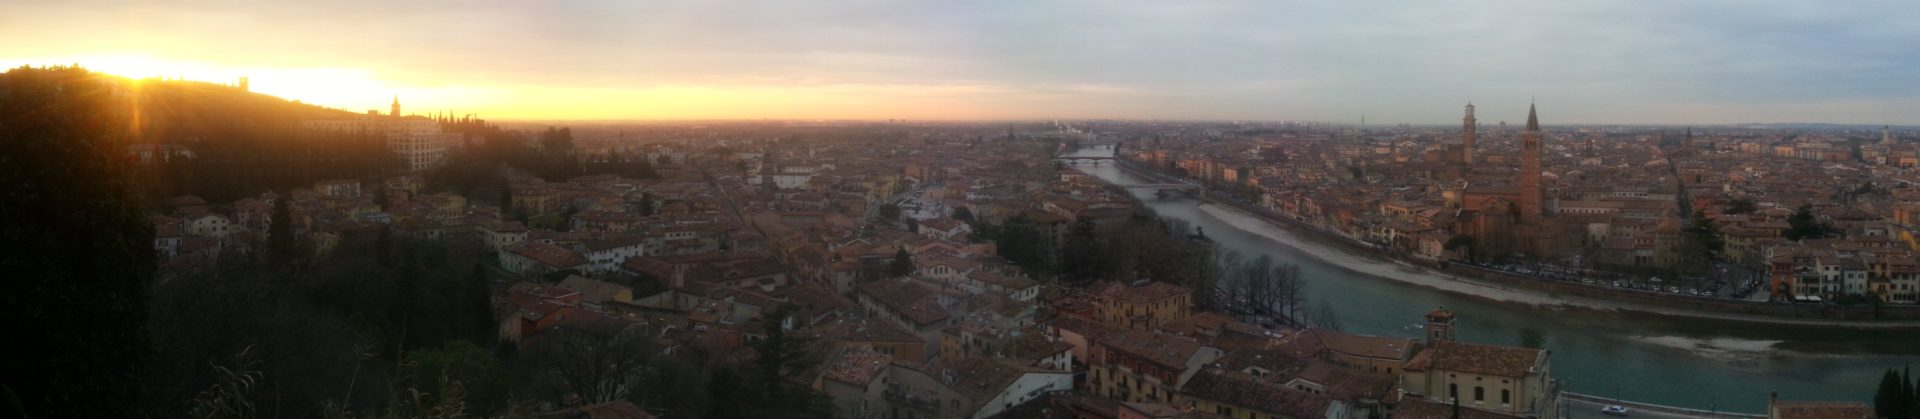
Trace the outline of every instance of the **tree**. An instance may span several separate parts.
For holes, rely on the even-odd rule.
[[[898,220],[903,210],[898,206],[892,203],[883,203],[879,209],[878,214],[883,220],[894,221]]]
[[[286,263],[295,259],[297,255],[297,250],[292,230],[290,212],[287,202],[291,200],[290,196],[276,199],[274,206],[269,228],[268,245],[270,252],[277,263]]]
[[[29,417],[140,417],[135,376],[149,352],[146,324],[148,291],[156,265],[152,223],[139,207],[128,161],[123,157],[127,136],[110,81],[76,67],[21,67],[0,75],[0,154],[9,162],[0,166],[0,183],[9,189],[0,195],[0,215],[11,221],[0,224],[0,237],[5,237],[10,254],[0,260],[0,268],[12,276],[0,298],[0,314],[15,321],[8,332],[16,337],[9,352],[20,361],[0,365],[0,388],[8,414]]]
[[[493,318],[492,293],[490,283],[485,272],[486,267],[480,263],[473,263],[471,274],[466,284],[468,309],[473,328],[471,336],[477,342],[494,342],[498,340],[496,328],[497,324]]]
[[[1471,262],[1476,261],[1477,257],[1475,250],[1475,240],[1472,236],[1462,235],[1455,235],[1443,244],[1443,249],[1451,251],[1464,249],[1464,256],[1467,261]]]
[[[512,189],[509,184],[502,182],[500,189],[500,199],[497,205],[504,211],[511,211],[514,207],[512,203],[513,198]]]
[[[1717,224],[1714,220],[1707,217],[1704,211],[1696,210],[1693,215],[1691,223],[1682,230],[1682,240],[1680,248],[1680,255],[1682,260],[1688,262],[1682,265],[1704,269],[1710,261],[1715,260],[1720,255],[1724,248],[1724,240],[1719,233]]]
[[[1108,252],[1091,219],[1083,217],[1077,220],[1060,247],[1061,254],[1059,268],[1062,279],[1072,283],[1085,283],[1110,277],[1115,274],[1128,274],[1112,272]],[[1119,278],[1128,281],[1138,278]]]
[[[811,374],[821,362],[820,358],[810,350],[814,338],[799,334],[790,333],[789,326],[799,320],[794,316],[796,307],[789,304],[777,308],[762,318],[762,330],[766,337],[751,345],[755,352],[753,383],[760,387],[758,397],[751,398],[760,402],[753,410],[755,417],[832,418],[833,406],[825,396],[804,385],[799,378]]]
[[[593,404],[624,399],[635,389],[643,375],[648,362],[658,351],[651,339],[651,335],[641,327],[630,327],[608,336],[560,326],[531,338],[527,342],[526,356],[536,368],[535,385],[539,396],[558,405],[564,405],[576,397],[582,404]]]
[[[382,267],[393,267],[393,246],[390,225],[382,224],[378,231],[374,249],[376,263]]]
[[[1783,232],[1783,237],[1793,240],[1816,239],[1831,237],[1838,233],[1834,228],[1818,221],[1812,213],[1811,205],[1802,205],[1788,219],[1790,228]]]
[[[1750,199],[1741,198],[1731,201],[1728,206],[1724,211],[1725,214],[1747,214],[1752,213],[1758,210],[1756,203]]]
[[[914,269],[911,255],[903,248],[897,250],[894,256],[890,267],[889,274],[894,277],[903,277],[911,274]]]
[[[413,404],[417,406],[439,405],[443,399],[456,396],[468,408],[467,413],[482,417],[489,417],[504,411],[508,397],[508,382],[505,369],[500,362],[484,349],[466,341],[451,341],[437,348],[412,350],[403,358],[396,377],[408,384],[405,388],[422,395],[425,400],[415,400]],[[447,394],[456,389],[458,394]]]
[[[1873,399],[1876,416],[1882,418],[1909,418],[1907,410],[1911,405],[1909,398],[1913,396],[1909,390],[1907,381],[1897,372],[1890,367],[1885,373]]]
[[[951,211],[951,218],[964,222],[971,223],[975,221],[975,219],[971,211],[966,206],[956,206]]]

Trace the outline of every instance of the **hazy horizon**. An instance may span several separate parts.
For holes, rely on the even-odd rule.
[[[384,109],[396,94],[409,111],[472,114],[499,120],[1086,120],[1090,119],[1308,121],[1381,124],[1458,124],[1463,104],[1473,101],[1483,124],[1523,120],[1530,99],[1539,103],[1543,125],[1710,125],[1763,123],[1920,124],[1919,56],[1905,54],[1920,37],[1920,21],[1905,3],[1886,1],[1852,3],[1580,1],[1546,3],[1485,1],[1409,4],[1375,1],[1285,4],[1247,1],[1201,4],[1113,4],[1101,2],[888,3],[582,2],[564,4],[349,1],[295,4],[193,0],[164,6],[120,1],[29,1],[0,16],[0,36],[37,41],[0,44],[0,66],[76,64],[132,77],[165,76],[223,83],[249,76],[254,91],[347,110]]]

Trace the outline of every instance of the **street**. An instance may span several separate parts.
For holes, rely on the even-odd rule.
[[[1732,415],[1704,415],[1682,414],[1648,410],[1632,404],[1622,404],[1630,409],[1626,416],[1615,416],[1603,414],[1600,410],[1611,403],[1594,402],[1572,398],[1563,398],[1563,404],[1565,405],[1568,419],[1629,418],[1654,418],[1658,419],[1673,418],[1704,418],[1708,417],[1725,418],[1743,417]]]

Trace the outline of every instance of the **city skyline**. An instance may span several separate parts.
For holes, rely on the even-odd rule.
[[[1909,73],[1916,59],[1897,55],[1920,31],[1895,2],[1854,3],[1842,8],[1797,4],[1598,2],[1539,4],[1488,2],[1405,6],[1365,2],[1319,5],[1217,4],[1201,6],[1029,3],[931,7],[856,3],[790,5],[581,3],[565,5],[353,2],[316,5],[191,2],[163,7],[102,2],[28,2],[0,20],[0,36],[44,41],[0,46],[0,65],[78,64],[125,76],[177,76],[218,83],[249,76],[256,91],[349,110],[380,108],[393,94],[422,111],[438,110],[516,120],[832,119],[992,120],[1077,119],[1282,120],[1430,124],[1454,123],[1459,105],[1473,100],[1489,122],[1518,120],[1528,97],[1550,102],[1561,124],[1716,124],[1767,123],[1920,124],[1920,94]]]

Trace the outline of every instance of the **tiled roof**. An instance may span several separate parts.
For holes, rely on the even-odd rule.
[[[891,355],[863,350],[850,350],[843,354],[829,365],[824,374],[826,378],[863,387],[870,382],[891,363],[893,358]]]
[[[1181,392],[1189,397],[1233,405],[1287,417],[1306,418],[1325,417],[1328,408],[1334,402],[1325,396],[1306,392],[1271,383],[1262,383],[1249,374],[1210,368],[1199,373],[1186,383]]]
[[[586,264],[586,259],[574,251],[557,246],[534,242],[509,249],[512,253],[522,256],[547,266],[557,268],[568,268]]]
[[[1449,341],[1439,341],[1430,349],[1431,369],[1462,372],[1507,377],[1527,377],[1547,354],[1544,349],[1513,347],[1473,344]]]
[[[1788,401],[1775,401],[1771,407],[1771,416],[1783,419],[1870,419],[1876,416],[1872,407],[1859,402]]]
[[[1186,369],[1188,361],[1204,347],[1194,340],[1157,331],[1143,330],[1136,329],[1099,338],[1099,343],[1113,350],[1123,352],[1147,360],[1176,371]]]
[[[1147,283],[1137,286],[1115,282],[1102,284],[1095,294],[1103,298],[1110,298],[1137,303],[1148,303],[1180,295],[1186,295],[1191,293],[1190,289],[1170,283],[1155,281],[1148,281]]]

